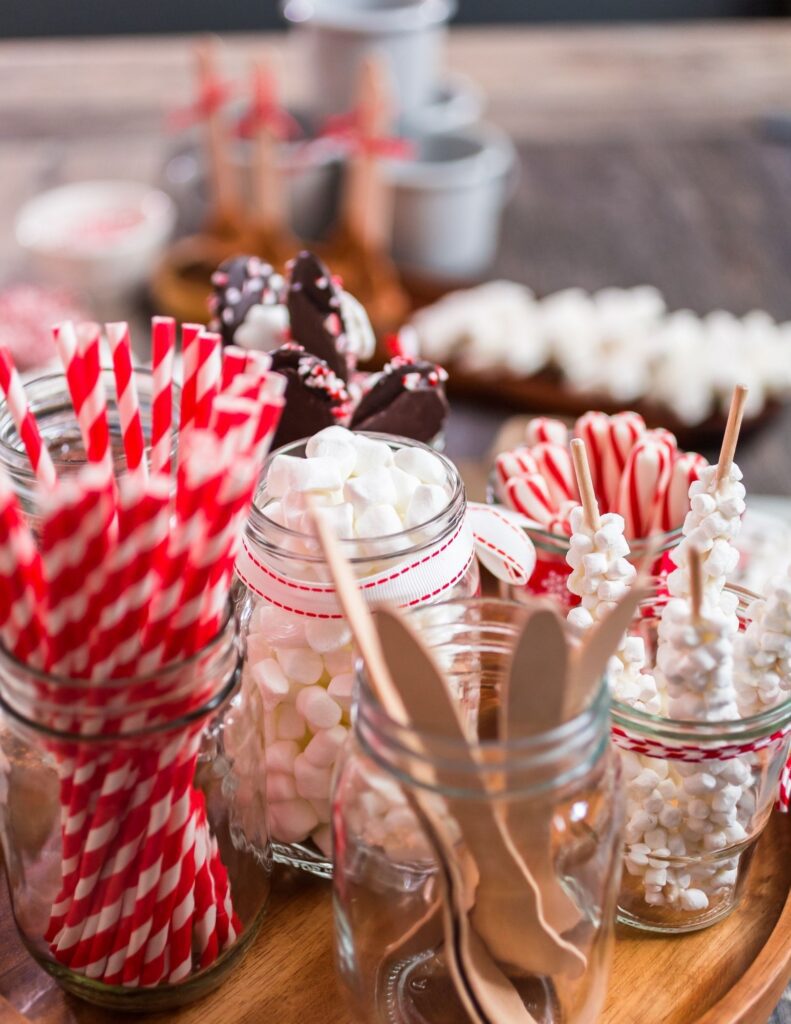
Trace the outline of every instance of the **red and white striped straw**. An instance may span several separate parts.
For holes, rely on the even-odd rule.
[[[104,391],[101,377],[100,356],[100,332],[97,324],[81,324],[78,332],[70,322],[65,322],[54,329],[55,342],[61,357],[87,455],[89,461],[104,464],[108,469],[112,470],[112,455]]]
[[[227,390],[233,379],[237,376],[245,373],[248,359],[248,351],[238,346],[226,346],[222,351],[222,373],[221,390]]]
[[[57,481],[57,475],[48,449],[44,443],[35,418],[30,409],[22,383],[10,352],[4,347],[0,346],[0,386],[5,394],[9,409],[37,479],[41,485],[48,489],[54,487]]]
[[[151,409],[151,442],[150,447],[151,469],[153,473],[169,473],[171,469],[172,423],[173,415],[172,384],[176,326],[174,318],[154,316],[152,320],[152,386]]]
[[[106,332],[112,356],[116,387],[116,398],[124,447],[128,469],[133,472],[140,472],[144,478],[148,473],[141,413],[132,359],[132,352],[128,324],[124,322],[106,323]]]
[[[198,354],[198,365],[195,380],[195,407],[194,424],[196,428],[204,429],[209,426],[212,404],[220,389],[222,370],[221,339],[219,335],[204,331],[197,338]]]
[[[180,434],[183,439],[187,430],[194,426],[197,376],[199,365],[199,357],[197,340],[203,330],[202,325],[190,324],[182,324],[182,385],[180,419]]]

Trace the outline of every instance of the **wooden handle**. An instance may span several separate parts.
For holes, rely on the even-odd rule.
[[[736,385],[734,389],[717,467],[716,477],[717,483],[728,475],[733,464],[744,412],[748,389],[745,385]]]
[[[695,625],[700,625],[703,599],[702,564],[701,552],[695,547],[690,547],[688,558],[692,620]]]
[[[592,531],[598,530],[600,523],[599,509],[593,485],[585,444],[581,438],[576,438],[571,441],[571,451],[575,473],[579,490],[586,523]]]

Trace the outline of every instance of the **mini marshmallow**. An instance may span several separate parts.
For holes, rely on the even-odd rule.
[[[266,487],[268,498],[282,498],[291,491],[306,492],[331,491],[342,488],[343,478],[338,463],[332,458],[328,457],[308,459],[284,454],[279,454],[274,456],[266,476]]]
[[[317,686],[307,686],[297,694],[296,703],[296,710],[313,730],[328,729],[339,724],[342,716],[342,709],[323,687]]]
[[[268,772],[266,780],[267,799],[271,801],[282,801],[295,799],[298,795],[293,774],[289,774],[278,772]]]
[[[443,487],[430,484],[420,484],[415,489],[410,500],[404,520],[404,527],[409,529],[421,526],[440,514],[448,506],[448,496]]]
[[[333,651],[327,651],[323,656],[324,664],[329,675],[333,677],[344,674],[353,672],[353,656],[351,646],[343,647]]]
[[[299,746],[294,740],[278,740],[265,746],[265,764],[269,772],[281,772],[293,775],[294,760],[300,751]]]
[[[306,454],[309,459],[317,459],[328,458],[336,462],[341,476],[344,480],[350,476],[355,469],[357,461],[357,453],[354,445],[345,439],[343,441],[333,438],[328,438],[317,435],[309,439],[306,446]]]
[[[377,505],[389,505],[394,506],[397,498],[396,488],[386,467],[379,467],[374,468],[362,475],[354,477],[346,481],[343,489],[344,499],[352,505],[356,515],[362,514],[367,508]]]
[[[277,650],[277,658],[284,673],[290,681],[306,686],[314,684],[320,679],[324,671],[324,666],[321,657],[313,650],[307,647],[296,649],[285,648]]]
[[[302,753],[296,758],[294,768],[294,777],[297,791],[302,798],[309,799],[324,799],[329,792],[330,788],[331,773],[329,769],[316,767]]]
[[[372,505],[364,509],[357,517],[355,524],[355,531],[358,538],[374,538],[393,535],[402,532],[402,523],[397,511],[392,505]]]
[[[314,830],[311,837],[323,854],[328,857],[332,857],[332,837],[331,830],[328,824],[324,824]]]
[[[347,729],[340,724],[325,730],[318,730],[305,748],[304,757],[316,767],[327,768],[333,765],[340,749],[346,739]]]
[[[367,437],[361,434],[351,432],[350,437],[356,453],[356,460],[353,473],[357,476],[364,475],[374,470],[386,468],[392,465],[394,461],[393,451],[387,443]]]
[[[251,672],[253,679],[260,689],[266,707],[273,707],[288,696],[289,688],[289,682],[277,661],[272,658],[265,658],[252,664]]]
[[[401,448],[396,451],[393,459],[395,466],[405,473],[417,478],[421,483],[447,487],[447,472],[441,459],[436,455],[425,449],[410,446]]]
[[[273,833],[281,842],[290,843],[302,841],[319,823],[318,817],[309,802],[303,799],[292,799],[290,800],[269,802],[268,809]]]
[[[354,689],[355,679],[354,674],[350,672],[337,675],[332,678],[327,691],[330,696],[348,713],[351,707],[352,698]]]
[[[331,619],[325,620],[317,619],[307,621],[305,628],[307,642],[313,651],[324,655],[346,646],[351,642],[351,630],[344,619]]]

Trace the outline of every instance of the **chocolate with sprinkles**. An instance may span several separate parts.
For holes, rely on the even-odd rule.
[[[350,372],[345,327],[342,315],[342,292],[325,265],[315,254],[303,250],[289,265],[289,283],[287,301],[290,320],[291,338],[311,353],[324,360],[339,377],[346,381]]]
[[[381,373],[371,375],[366,390],[353,414],[351,424],[352,429],[383,432],[407,437],[429,443],[442,432],[449,410],[444,386],[448,373],[441,367],[427,361],[399,356],[386,365]]]
[[[212,275],[213,293],[209,300],[211,330],[220,333],[226,345],[235,344],[234,336],[252,308],[259,305],[272,306],[284,303],[285,282],[281,274],[276,273],[271,265],[255,256],[241,255],[224,261]]]
[[[307,352],[303,346],[293,343],[288,343],[270,353],[272,363],[270,368],[286,377],[285,405],[272,446],[273,450],[289,442],[313,435],[325,427],[347,421],[350,411],[350,398],[344,382],[338,377],[325,361]]]

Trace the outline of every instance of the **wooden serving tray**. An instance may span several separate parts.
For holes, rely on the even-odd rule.
[[[741,907],[726,920],[704,931],[681,937],[666,938],[619,929],[603,1024],[765,1024],[791,975],[791,818],[775,814],[757,846]],[[296,872],[277,870],[269,912],[247,957],[219,990],[185,1010],[146,1017],[157,1024],[260,1024],[353,1024],[336,981],[333,966],[330,884]],[[117,1024],[117,1015],[92,1007],[62,993],[51,978],[34,963],[18,939],[5,890],[0,903],[0,1024]]]

